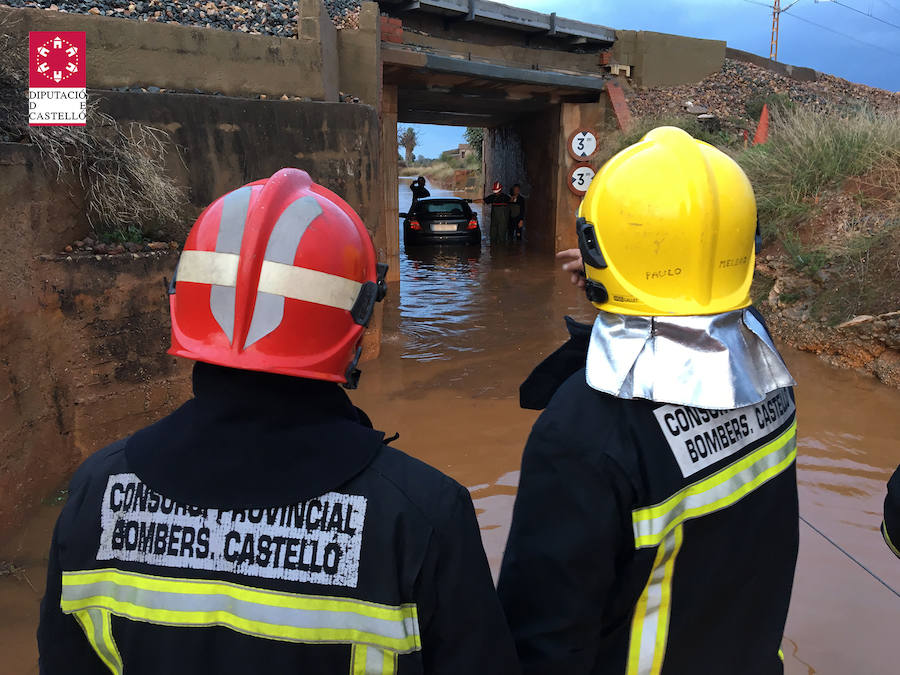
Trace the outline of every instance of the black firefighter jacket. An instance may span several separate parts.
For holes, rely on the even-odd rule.
[[[518,495],[498,588],[525,673],[563,675],[768,675],[784,672],[779,649],[788,608],[798,545],[798,502],[795,467],[795,410],[791,390],[775,391],[761,404],[731,411],[714,411],[611,397],[587,387],[584,366],[591,327],[569,321],[572,340],[538,367],[521,388],[522,406],[544,410],[534,427],[524,452]]]
[[[196,364],[194,375],[195,398],[161,421],[92,455],[77,472],[55,530],[39,630],[40,672],[49,675],[123,674],[128,675],[327,674],[512,673],[518,670],[513,646],[491,579],[470,497],[465,489],[436,470],[388,446],[336,384]]]

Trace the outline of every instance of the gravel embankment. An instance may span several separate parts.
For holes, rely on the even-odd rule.
[[[276,0],[242,2],[212,1],[147,0],[130,2],[122,2],[95,0],[58,1],[38,0],[7,0],[1,4],[16,7],[36,8],[75,13],[87,13],[145,21],[166,22],[282,37],[295,37],[297,33],[297,18],[296,2]],[[324,0],[330,16],[338,28],[355,27],[358,21],[359,5],[358,0]]]
[[[822,111],[836,107],[863,106],[884,111],[900,109],[900,94],[853,83],[830,75],[821,75],[816,82],[802,82],[748,63],[727,59],[721,71],[708,77],[700,83],[674,87],[637,89],[628,94],[628,105],[634,116],[654,116],[681,112],[684,103],[688,101],[705,108],[720,118],[747,117],[746,103],[759,95],[772,93],[783,94],[799,105]]]

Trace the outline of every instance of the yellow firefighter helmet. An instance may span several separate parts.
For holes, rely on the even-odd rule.
[[[725,153],[675,127],[660,127],[648,133],[642,140],[618,153],[603,166],[591,183],[578,212],[579,243],[584,260],[589,299],[601,310],[620,314],[653,316],[718,314],[748,306],[755,259],[755,236],[758,232],[755,198],[750,182],[738,164]]]

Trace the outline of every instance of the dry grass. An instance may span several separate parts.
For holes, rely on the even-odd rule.
[[[124,232],[165,227],[177,220],[185,201],[185,194],[165,172],[165,157],[169,142],[168,133],[137,123],[121,124],[99,110],[95,101],[88,102],[86,127],[29,127],[27,116],[27,46],[22,33],[0,23],[0,140],[30,143],[39,151],[45,168],[72,191],[82,193],[87,220],[99,236],[120,236]]]

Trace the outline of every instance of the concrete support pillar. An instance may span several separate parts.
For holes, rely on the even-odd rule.
[[[322,0],[298,0],[298,7],[299,14],[298,23],[298,39],[312,42],[318,45],[320,57],[321,70],[317,74],[321,79],[323,96],[322,100],[333,102],[338,102],[339,62],[336,29],[330,18]]]
[[[380,22],[380,12],[378,4],[374,2],[362,2],[360,12],[358,29],[343,29],[337,32],[337,39],[339,58],[339,77],[340,91],[359,98],[361,102],[375,107],[380,110],[382,77]]]
[[[502,183],[504,192],[509,194],[513,184],[519,183],[526,199],[530,198],[531,193],[524,154],[522,139],[517,129],[511,126],[485,129],[483,148],[483,163],[484,195],[490,194],[495,180]],[[483,210],[483,232],[492,233],[492,244],[500,242],[493,242],[494,230],[491,226],[491,209],[487,204]],[[504,232],[500,237],[502,241],[505,236]],[[507,227],[499,224],[503,230]]]
[[[398,154],[397,131],[398,118],[397,89],[396,85],[384,85],[382,95],[381,132],[382,176],[382,216],[380,226],[385,236],[385,261],[389,264],[388,281],[400,281],[399,265],[399,200],[398,191],[399,169],[397,159]]]
[[[575,214],[582,199],[569,189],[569,171],[577,162],[568,155],[567,145],[569,136],[578,129],[587,128],[595,130],[600,139],[608,127],[609,105],[605,97],[595,103],[576,104],[572,103],[562,103],[560,110],[560,121],[558,129],[558,155],[556,183],[557,198],[556,202],[555,233],[555,250],[577,247],[577,239],[575,231]],[[600,167],[599,160],[603,158],[596,157],[588,161],[597,171]]]

